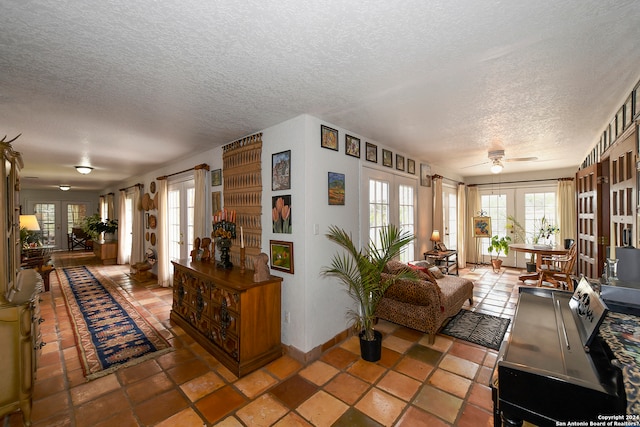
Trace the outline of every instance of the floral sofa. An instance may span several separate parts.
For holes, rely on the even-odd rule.
[[[414,268],[417,272],[420,280],[416,281],[406,280],[399,280],[388,288],[378,306],[376,312],[377,317],[395,323],[427,333],[429,337],[429,343],[433,343],[436,335],[445,320],[457,314],[467,300],[473,305],[473,281],[456,276],[437,274],[437,267],[429,269],[428,262],[413,262],[408,265],[395,261],[388,263],[383,274],[392,274],[399,269]]]

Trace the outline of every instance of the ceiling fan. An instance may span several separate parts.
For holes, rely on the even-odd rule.
[[[488,152],[488,156],[489,160],[479,164],[469,166],[466,168],[474,167],[482,165],[491,163],[491,167],[490,169],[492,173],[496,174],[501,172],[504,166],[503,163],[506,162],[515,162],[534,161],[538,159],[538,158],[534,156],[530,157],[510,158],[505,158],[505,154],[504,150],[493,150]]]

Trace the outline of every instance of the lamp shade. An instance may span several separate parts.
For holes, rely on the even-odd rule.
[[[93,168],[89,166],[75,166],[76,170],[81,174],[88,174],[92,172]]]
[[[40,231],[40,229],[38,221],[35,215],[20,215],[20,226],[21,230],[23,228],[30,231]]]
[[[433,230],[430,240],[434,242],[440,241],[440,235],[439,230]]]

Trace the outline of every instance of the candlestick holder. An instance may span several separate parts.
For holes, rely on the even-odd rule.
[[[241,247],[240,250],[240,272],[243,273],[245,272],[246,252],[244,247]]]

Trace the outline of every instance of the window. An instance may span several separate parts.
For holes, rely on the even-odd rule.
[[[447,187],[443,188],[444,197],[443,212],[444,229],[444,234],[441,238],[446,247],[451,250],[457,249],[457,194],[455,188]]]
[[[506,194],[491,194],[489,195],[481,195],[481,209],[485,212],[487,216],[491,217],[491,232],[492,236],[498,235],[502,237],[507,235],[507,199]],[[489,254],[487,248],[490,240],[485,238],[481,240],[481,254]]]
[[[524,206],[525,218],[524,225],[527,236],[536,237],[543,218],[545,218],[547,224],[557,225],[556,216],[556,196],[555,192],[540,192],[536,193],[525,193],[524,198]],[[555,244],[555,235],[551,235],[550,239],[552,244]]]
[[[72,227],[82,227],[84,220],[87,215],[87,204],[75,204],[69,203],[67,206],[67,234],[72,233]]]
[[[372,179],[369,182],[369,238],[376,246],[380,246],[380,229],[389,224],[389,212],[390,208],[389,203],[389,182]]]
[[[195,197],[194,180],[190,179],[185,181],[170,183],[168,191],[168,229],[169,237],[168,250],[170,259],[183,259],[188,257],[193,247],[194,237],[194,203]]]
[[[55,245],[56,214],[55,203],[36,203],[34,207],[34,212],[38,220],[41,229],[40,234],[41,242],[45,245]]]
[[[399,199],[399,226],[401,231],[415,234],[414,219],[415,206],[414,205],[414,187],[406,185],[399,185],[398,189]],[[400,260],[403,262],[408,262],[415,259],[414,254],[414,245],[410,244],[403,248],[400,254]]]

